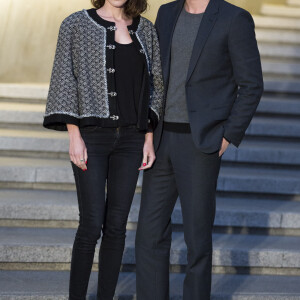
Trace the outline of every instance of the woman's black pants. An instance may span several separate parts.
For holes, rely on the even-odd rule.
[[[127,220],[135,190],[139,172],[138,169],[141,165],[145,133],[139,131],[134,127],[104,128],[97,126],[90,126],[80,129],[82,137],[86,145],[88,155],[87,170],[84,171],[71,162],[75,179],[79,209],[79,223],[72,251],[69,293],[69,300],[85,300],[93,262],[97,240],[102,236],[99,254],[99,266],[97,300],[113,300],[114,294],[120,269],[125,242]],[[105,197],[105,188],[107,180],[107,194]]]

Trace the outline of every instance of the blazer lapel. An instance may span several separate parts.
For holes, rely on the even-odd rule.
[[[214,25],[217,19],[219,9],[220,1],[222,0],[210,0],[210,1],[203,16],[203,18],[200,25],[193,48],[187,75],[186,82],[188,82],[200,56],[206,41],[209,36]]]
[[[166,24],[164,25],[168,25],[167,29],[166,30],[166,34],[163,36],[167,37],[166,44],[167,44],[167,48],[166,55],[164,61],[164,69],[167,71],[163,73],[166,75],[165,81],[167,85],[168,83],[170,69],[171,49],[173,35],[178,18],[181,12],[183,6],[185,2],[185,0],[178,0],[176,1],[177,3],[176,4],[169,13],[170,13],[170,21]]]

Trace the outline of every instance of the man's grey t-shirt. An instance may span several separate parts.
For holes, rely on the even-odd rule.
[[[166,102],[164,121],[168,122],[185,123],[189,123],[186,100],[185,85],[189,64],[194,44],[197,34],[203,15],[203,13],[197,14],[188,13],[183,6],[183,8],[176,24],[172,40],[171,51],[171,56],[170,75],[168,88]]]

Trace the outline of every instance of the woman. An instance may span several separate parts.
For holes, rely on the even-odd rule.
[[[153,131],[162,113],[163,101],[163,85],[158,41],[155,29],[151,22],[139,15],[147,8],[146,0],[93,0],[94,8],[73,13],[63,21],[60,28],[43,125],[49,129],[68,131],[70,140],[69,153],[76,184],[79,209],[79,224],[76,234],[72,252],[69,292],[69,299],[85,299],[97,241],[102,230],[102,238],[99,255],[99,266],[97,300],[112,300],[117,282],[125,243],[126,224],[138,177],[138,170],[150,168],[155,160],[153,144]],[[105,198],[105,185],[107,181],[107,195]]]

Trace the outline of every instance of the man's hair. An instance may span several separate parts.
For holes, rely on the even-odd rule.
[[[127,1],[124,5],[124,11],[127,16],[133,18],[131,17],[135,17],[141,14],[145,11],[146,11],[148,4],[147,5],[147,0],[127,0]],[[104,5],[105,1],[106,0],[91,0],[93,6],[97,9],[98,9]]]

